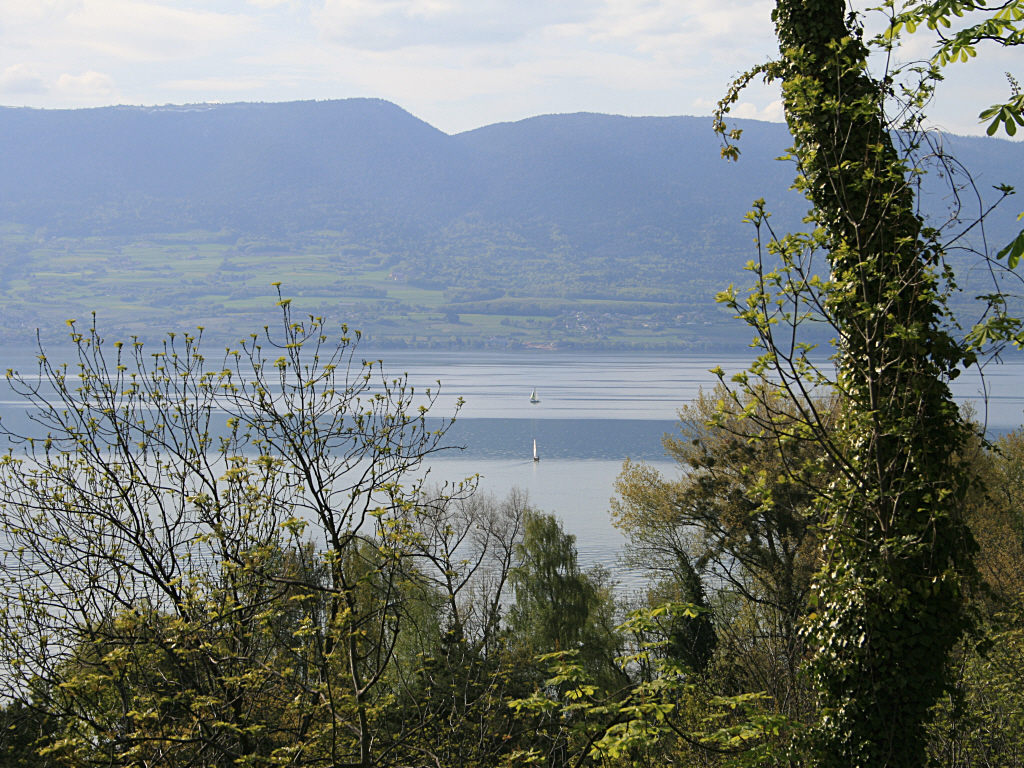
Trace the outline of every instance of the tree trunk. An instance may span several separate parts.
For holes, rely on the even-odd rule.
[[[819,764],[839,766],[924,766],[928,712],[947,684],[945,660],[967,625],[960,595],[972,545],[957,508],[969,481],[953,461],[965,434],[947,385],[967,356],[944,327],[944,302],[936,274],[942,251],[922,236],[922,222],[914,211],[914,194],[884,115],[883,85],[866,74],[867,49],[842,0],[778,0],[773,16],[780,45],[784,103],[800,173],[797,183],[813,204],[815,220],[825,231],[832,275],[825,299],[838,333],[837,382],[845,403],[840,436],[846,452],[843,480],[828,500],[825,563],[814,587],[818,605],[807,630],[813,654],[809,669],[822,698],[822,719],[818,734]]]

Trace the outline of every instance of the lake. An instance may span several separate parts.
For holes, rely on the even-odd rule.
[[[447,440],[454,448],[429,460],[429,482],[453,481],[479,474],[481,490],[501,496],[514,486],[527,490],[534,506],[560,516],[567,531],[576,536],[582,564],[601,564],[613,569],[627,585],[638,585],[636,578],[616,566],[623,539],[607,516],[614,483],[625,457],[649,462],[668,475],[677,470],[662,454],[661,435],[675,429],[676,410],[695,396],[701,387],[712,387],[717,380],[708,370],[720,364],[729,375],[745,368],[750,357],[659,355],[644,353],[577,354],[426,351],[380,352],[386,372],[405,372],[419,392],[442,383],[433,414],[451,415],[458,397],[466,401]],[[1008,431],[1024,422],[1024,361],[987,366],[984,377],[973,371],[955,381],[952,389],[959,402],[973,401],[992,434]],[[0,400],[0,412],[6,421],[23,421],[24,404],[8,396]],[[25,371],[35,370],[27,353],[19,362]],[[540,462],[532,461],[533,440],[537,440]],[[541,402],[528,402],[535,388]],[[986,391],[989,405],[982,408]]]
[[[638,354],[565,354],[539,353],[502,354],[412,353],[389,354],[384,363],[388,369],[406,371],[417,388],[443,383],[436,408],[441,413],[451,412],[458,396],[467,401],[450,433],[451,442],[465,447],[456,454],[430,460],[431,480],[453,480],[479,473],[482,490],[501,495],[515,485],[528,491],[535,507],[558,514],[568,532],[576,534],[581,563],[610,566],[627,584],[636,585],[636,578],[618,568],[617,557],[624,541],[607,516],[615,479],[626,457],[655,465],[663,474],[673,475],[677,468],[663,456],[661,435],[675,430],[677,409],[695,397],[701,387],[713,387],[717,380],[708,370],[719,364],[729,375],[744,369],[751,358]],[[993,435],[1008,431],[1024,422],[1024,362],[1012,361],[962,375],[951,387],[958,402],[971,401]],[[541,460],[532,462],[532,440],[536,440]],[[528,401],[535,387],[541,402],[534,405]]]

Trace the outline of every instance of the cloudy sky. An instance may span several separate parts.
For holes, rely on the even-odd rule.
[[[69,108],[109,105],[319,99],[365,96],[389,99],[448,133],[544,113],[586,111],[633,115],[709,114],[734,75],[774,54],[769,0],[0,0],[0,105]],[[981,133],[976,114],[1010,93],[1002,72],[1016,68],[1021,51],[984,50],[980,61],[952,69],[931,111],[937,124],[957,133]],[[776,90],[760,86],[748,90],[736,115],[771,120],[782,119]],[[907,55],[925,55],[928,41],[916,40]]]

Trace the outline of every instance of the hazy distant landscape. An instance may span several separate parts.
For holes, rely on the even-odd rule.
[[[592,114],[548,115],[448,136],[385,100],[353,99],[343,101],[58,110],[0,109],[0,327],[0,339],[26,343],[40,327],[46,337],[63,334],[63,320],[96,311],[106,332],[150,336],[202,324],[213,335],[244,333],[267,322],[278,281],[300,309],[350,323],[375,347],[417,347],[707,350],[745,347],[750,333],[713,302],[718,290],[751,282],[743,267],[755,254],[752,228],[739,223],[755,198],[765,197],[779,231],[799,226],[806,204],[790,190],[792,166],[775,160],[789,145],[784,125],[744,121],[741,162],[723,162],[708,117],[630,118]],[[1011,142],[950,137],[945,140],[976,177],[983,192],[1024,170],[1024,150]],[[934,222],[946,218],[952,200],[937,177],[935,192],[922,198]],[[1011,237],[1017,209],[1007,206],[988,225],[995,242]],[[972,259],[960,256],[962,300],[972,296]]]
[[[299,0],[5,3],[0,18],[0,134],[0,443],[0,768],[664,768],[923,768],[1024,768],[1024,213],[1014,186],[1024,185],[1024,94],[1013,66],[1024,43],[1024,1],[909,0],[872,9],[846,0],[524,2]]]

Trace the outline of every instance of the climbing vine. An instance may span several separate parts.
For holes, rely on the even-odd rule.
[[[976,362],[975,352],[957,338],[945,301],[953,279],[944,262],[940,233],[926,226],[915,208],[914,132],[931,88],[927,70],[914,86],[899,90],[892,72],[876,78],[868,69],[869,48],[858,22],[842,0],[778,0],[773,15],[781,57],[758,70],[767,78],[780,81],[797,171],[795,185],[811,202],[812,233],[775,237],[761,203],[749,217],[782,265],[769,271],[757,262],[758,288],[744,301],[732,290],[721,297],[756,329],[765,353],[751,369],[805,404],[800,425],[760,415],[761,439],[817,441],[823,445],[833,479],[819,496],[818,509],[823,541],[811,612],[804,629],[812,654],[806,668],[820,699],[820,718],[808,745],[818,766],[918,766],[924,764],[928,713],[949,683],[945,659],[971,623],[962,597],[971,580],[972,539],[961,517],[961,502],[973,479],[957,465],[957,452],[968,434],[947,385],[961,369]],[[827,321],[834,331],[834,376],[823,373],[811,360],[812,346],[799,341],[800,324]],[[806,394],[825,382],[836,390],[842,412],[838,428],[827,432]],[[727,140],[723,154],[734,159],[738,153],[724,119],[737,94],[731,91],[721,105],[716,127]],[[887,99],[904,97],[898,124],[887,117]],[[827,257],[823,278],[814,272],[816,253]],[[758,390],[747,374],[737,379],[750,393]],[[801,467],[795,474],[807,478],[821,467]]]

